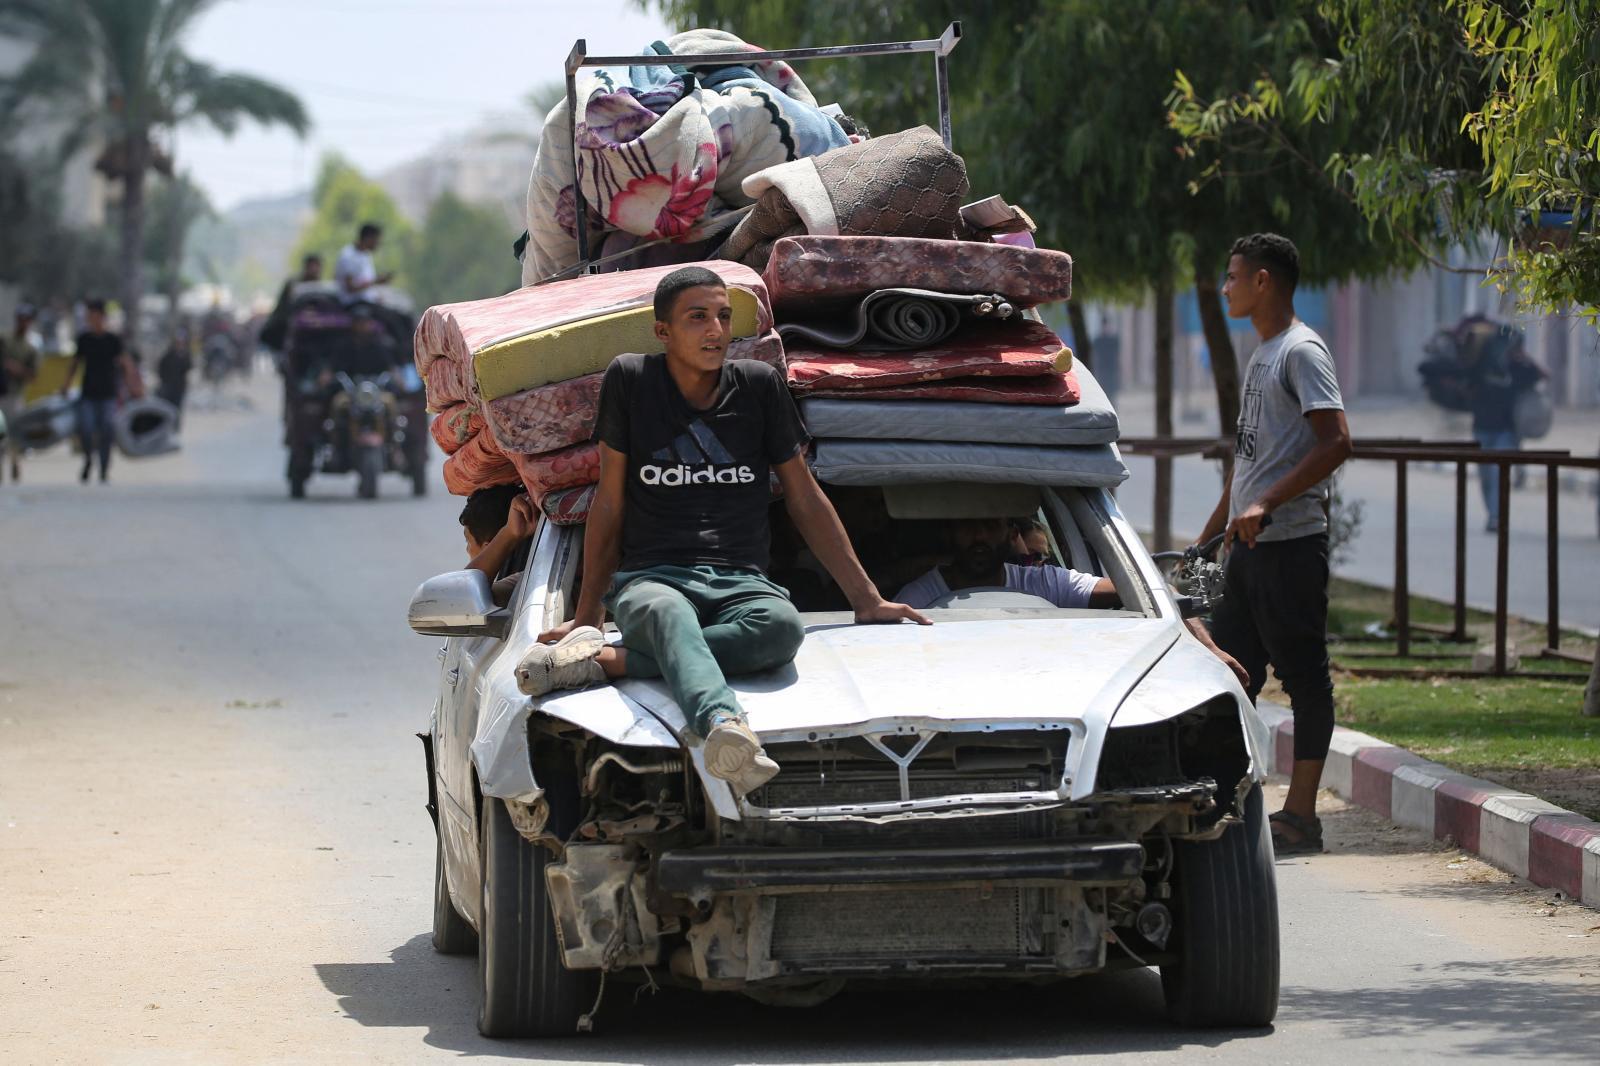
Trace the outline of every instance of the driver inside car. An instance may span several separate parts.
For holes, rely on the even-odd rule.
[[[1054,565],[1018,565],[1007,561],[1014,533],[1010,523],[1001,518],[958,519],[946,527],[953,551],[952,562],[943,566],[936,566],[901,589],[896,599],[918,610],[929,607],[956,591],[977,587],[1002,588],[1042,598],[1061,608],[1115,608],[1121,602],[1112,580]]]

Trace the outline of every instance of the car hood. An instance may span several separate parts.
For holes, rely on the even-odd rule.
[[[1179,625],[1173,620],[1132,617],[1053,617],[1045,615],[936,622],[933,626],[895,625],[812,624],[796,661],[780,669],[729,681],[754,730],[768,740],[807,738],[810,733],[847,733],[918,720],[936,728],[945,723],[993,723],[1001,727],[1078,722],[1094,733],[1104,728],[1126,695],[1178,639]],[[662,681],[631,679],[616,686],[680,734],[685,718]]]

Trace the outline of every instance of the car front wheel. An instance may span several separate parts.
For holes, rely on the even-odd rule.
[[[1261,786],[1253,786],[1244,803],[1244,819],[1229,826],[1216,841],[1179,843],[1175,846],[1174,901],[1177,912],[1172,944],[1177,960],[1160,968],[1168,1015],[1176,1024],[1208,1027],[1267,1026],[1275,1019],[1279,996],[1279,928],[1273,852]]]
[[[517,832],[502,800],[484,797],[480,816],[483,862],[480,917],[479,962],[482,990],[478,1030],[487,1037],[561,1036],[575,1034],[580,1016],[592,1006],[597,980],[595,973],[569,971],[563,964],[545,880],[545,869],[553,860],[549,850],[528,841]],[[550,807],[548,829],[563,839],[576,825],[580,811],[575,769],[559,775],[548,770],[537,774]]]

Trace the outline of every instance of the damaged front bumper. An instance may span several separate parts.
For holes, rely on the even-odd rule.
[[[660,891],[701,903],[719,893],[835,890],[890,885],[938,884],[952,886],[979,883],[1073,883],[1085,886],[1127,884],[1140,875],[1144,852],[1138,843],[1099,841],[1031,841],[1007,844],[934,847],[808,849],[794,848],[714,847],[667,851],[656,862],[656,880]]]

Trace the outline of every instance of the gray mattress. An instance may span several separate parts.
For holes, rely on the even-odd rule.
[[[863,390],[863,399],[802,399],[801,412],[810,434],[816,438],[861,438],[932,441],[986,442],[1000,444],[1063,445],[1110,444],[1121,435],[1117,416],[1106,393],[1086,367],[1076,363],[1073,372],[1079,384],[1081,401],[1072,407],[921,400],[871,400],[869,390]]]
[[[853,439],[817,439],[812,467],[820,480],[837,485],[875,485],[957,481],[1088,487],[1114,487],[1128,478],[1128,472],[1114,444],[1078,446],[1049,446],[932,441]]]

